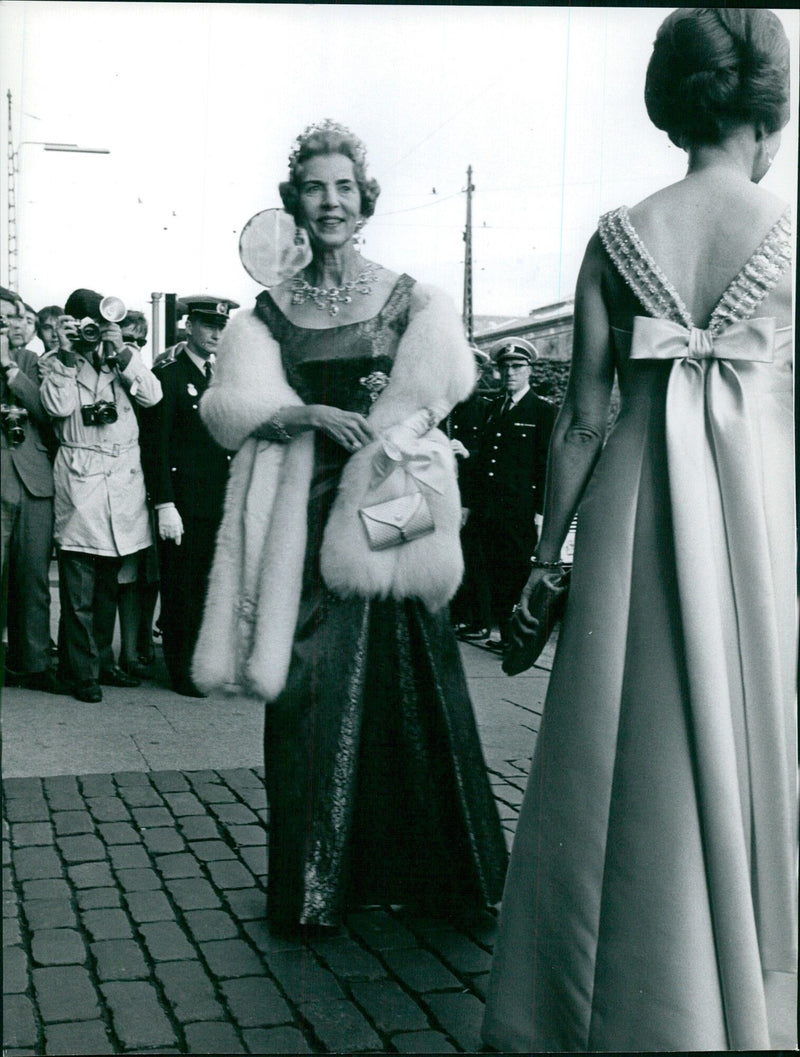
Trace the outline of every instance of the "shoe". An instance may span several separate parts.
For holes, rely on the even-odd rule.
[[[173,684],[173,691],[181,695],[196,698],[206,698],[208,695],[198,689],[189,679]]]
[[[88,703],[98,703],[102,701],[103,697],[101,688],[97,681],[93,680],[87,680],[76,684],[72,690],[72,694],[77,700]]]
[[[17,684],[24,689],[60,695],[65,695],[70,692],[68,687],[50,668],[42,671],[21,676]]]
[[[98,682],[102,685],[121,688],[133,688],[141,685],[141,680],[133,675],[129,675],[118,666],[108,669],[101,669]]]
[[[489,634],[488,628],[474,625],[468,625],[458,632],[459,637],[469,641],[486,639]]]
[[[119,670],[129,677],[135,678],[140,680],[148,674],[147,667],[138,661],[131,664],[120,662]]]
[[[492,636],[487,638],[484,644],[487,649],[500,653],[504,652],[505,646],[501,638]]]

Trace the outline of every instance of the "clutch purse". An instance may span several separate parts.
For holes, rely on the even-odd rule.
[[[369,548],[373,550],[384,550],[432,533],[435,529],[432,513],[425,497],[421,492],[414,492],[397,498],[368,506],[359,509],[359,513],[366,532]]]
[[[528,606],[532,620],[527,620],[519,606],[515,608],[509,625],[508,642],[503,656],[502,667],[505,674],[512,676],[527,670],[536,663],[555,626],[563,617],[566,606],[570,576],[570,569],[562,573],[547,573],[536,585],[529,599]]]

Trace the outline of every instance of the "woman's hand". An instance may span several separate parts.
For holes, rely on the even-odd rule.
[[[313,425],[350,452],[356,451],[377,438],[377,434],[366,418],[359,413],[347,411],[327,405],[314,405]]]
[[[537,584],[542,581],[550,570],[533,567],[522,592],[519,603],[519,607],[525,620],[530,623],[534,618],[531,613],[529,607],[529,601],[532,593]]]

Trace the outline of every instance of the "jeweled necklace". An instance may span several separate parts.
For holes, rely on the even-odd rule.
[[[360,272],[358,276],[339,287],[322,288],[311,285],[302,275],[296,275],[292,282],[292,305],[301,305],[309,300],[320,310],[327,311],[330,316],[335,317],[339,312],[339,304],[351,304],[353,291],[365,296],[372,292],[372,285],[378,274],[379,266],[370,263]]]

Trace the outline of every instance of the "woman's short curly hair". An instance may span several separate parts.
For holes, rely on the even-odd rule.
[[[320,124],[309,126],[297,139],[289,159],[289,180],[279,184],[279,191],[285,209],[296,221],[299,209],[299,191],[303,176],[303,163],[315,155],[340,154],[352,160],[356,182],[361,195],[361,214],[365,219],[373,216],[380,189],[379,182],[366,176],[366,150],[363,143],[348,128],[327,119]]]
[[[766,9],[707,8],[703,9],[678,9],[667,17],[658,30],[646,76],[645,101],[649,116],[655,125],[666,132],[676,145],[686,148],[694,145],[719,143],[736,124],[753,123],[769,134],[782,128],[789,119],[789,43],[782,25],[774,13]]]

